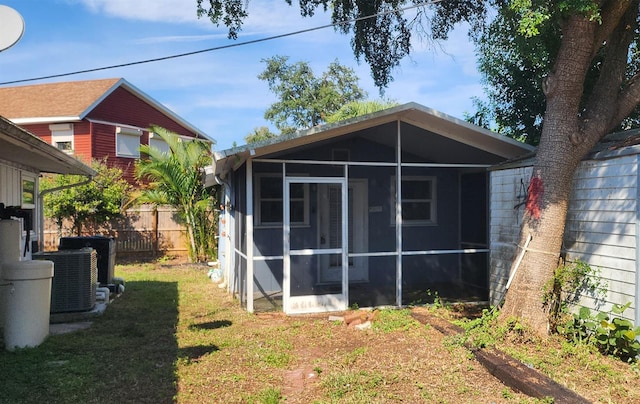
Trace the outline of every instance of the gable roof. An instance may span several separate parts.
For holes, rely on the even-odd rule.
[[[284,151],[386,124],[395,121],[403,122],[411,125],[420,131],[419,136],[415,136],[412,144],[404,144],[414,151],[431,147],[420,135],[433,134],[438,135],[442,138],[448,140],[508,159],[528,153],[534,150],[532,146],[525,144],[470,123],[416,103],[408,103],[402,105],[335,123],[323,125],[288,135],[280,136],[261,142],[237,147],[221,151],[214,152],[214,165],[211,171],[223,178],[226,172],[240,166],[245,161],[249,158],[256,158]]]
[[[137,88],[123,78],[103,79],[66,82],[61,82],[9,87],[0,87],[0,114],[17,124],[49,123],[75,121],[83,120],[93,109],[118,88],[122,87],[171,118],[200,137],[210,140],[202,131],[183,119],[172,111]]]
[[[0,159],[19,164],[39,172],[66,174],[73,174],[89,176],[94,176],[96,173],[93,169],[82,162],[47,143],[38,137],[23,129],[6,119],[0,116]]]

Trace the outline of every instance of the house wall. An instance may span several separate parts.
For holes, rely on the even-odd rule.
[[[608,289],[604,298],[596,301],[593,296],[583,296],[578,304],[607,312],[613,304],[633,303],[631,308],[624,312],[624,317],[638,323],[636,312],[637,275],[638,177],[638,156],[634,154],[613,158],[583,161],[575,174],[573,189],[567,219],[563,250],[568,261],[582,260],[598,270]],[[491,176],[491,219],[490,223],[491,251],[490,267],[491,271],[490,291],[492,305],[502,300],[512,261],[515,255],[523,209],[512,209],[521,200],[516,198],[520,191],[520,179],[527,186],[531,173],[531,166],[492,171]]]
[[[195,134],[161,112],[120,86],[108,96],[86,116],[90,119],[125,124],[143,128],[147,128],[152,125],[156,125],[164,128],[181,135],[194,137]]]
[[[91,124],[87,121],[81,121],[79,122],[72,122],[74,134],[74,151],[73,155],[89,165],[94,154],[93,145],[91,134]],[[46,142],[52,145],[52,133],[48,123],[44,123],[42,124],[21,124],[20,126],[26,130],[36,135]]]
[[[524,210],[522,205],[516,208],[515,206],[523,202],[526,195],[526,191],[531,173],[531,167],[518,167],[513,169],[497,170],[490,172],[490,194],[489,198],[490,212],[489,230],[490,248],[490,275],[489,279],[490,299],[491,304],[496,305],[504,298],[504,291],[509,277],[511,264],[516,253],[516,247]]]
[[[83,121],[74,123],[74,155],[89,164],[94,156],[94,142],[92,138],[92,124],[87,121]]]
[[[624,316],[632,320],[636,318],[635,310],[637,255],[638,183],[638,155],[631,155],[612,159],[586,161],[582,163],[574,178],[574,187],[570,204],[564,242],[564,248],[569,261],[578,259],[586,262],[600,271],[600,276],[608,286],[608,291],[604,301],[598,302],[591,296],[584,296],[579,304],[608,311],[611,305],[632,302],[631,308],[624,312]]]
[[[135,163],[138,158],[120,157],[116,156],[116,126],[107,124],[96,123],[92,123],[92,154],[94,159],[99,160],[107,159],[108,166],[112,167],[116,167],[122,170],[124,178],[132,184],[136,184],[135,175]]]
[[[48,123],[44,123],[40,124],[22,124],[19,126],[43,139],[47,143],[51,144],[51,131]]]
[[[2,203],[6,206],[20,206],[21,202],[21,178],[22,170],[11,165],[11,163],[0,161],[0,203]],[[32,173],[37,176],[39,174]]]

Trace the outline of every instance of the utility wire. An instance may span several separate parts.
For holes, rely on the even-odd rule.
[[[6,85],[63,77],[80,74],[143,64],[179,58],[204,53],[259,43],[315,31],[337,26],[351,24],[360,21],[402,11],[402,12],[427,5],[438,3],[445,0],[432,0],[411,5],[403,8],[391,10],[370,15],[333,23],[263,38],[214,47],[200,50],[161,57],[125,63],[70,72],[10,81],[0,82],[0,85]]]

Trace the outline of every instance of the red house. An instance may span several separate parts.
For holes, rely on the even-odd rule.
[[[198,139],[213,143],[203,132],[122,78],[105,79],[42,84],[0,88],[0,114],[58,148],[87,162],[94,158],[100,160],[107,158],[108,165],[120,167],[129,182],[134,183],[134,162],[140,158],[139,148],[140,144],[150,144],[160,149],[167,148],[166,142],[148,130],[153,125],[163,127],[184,137]]]

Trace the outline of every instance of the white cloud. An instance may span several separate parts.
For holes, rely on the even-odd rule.
[[[83,5],[89,9],[92,13],[133,20],[162,22],[166,23],[179,22],[193,22],[197,21],[196,6],[196,0],[68,0],[72,3],[78,3]]]

